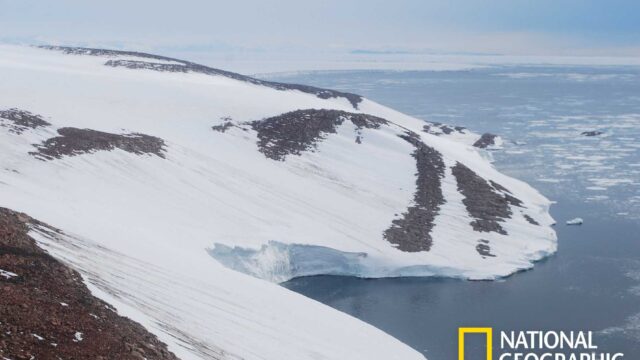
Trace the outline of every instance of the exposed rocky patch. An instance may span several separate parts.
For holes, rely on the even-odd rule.
[[[503,195],[509,204],[515,206],[520,207],[524,207],[523,202],[520,200],[511,195],[512,193],[508,189],[492,180],[489,180],[489,184],[496,190],[503,193]]]
[[[114,134],[88,129],[81,129],[68,127],[57,130],[60,136],[48,139],[40,145],[33,145],[38,149],[30,154],[44,160],[48,160],[59,159],[65,156],[73,156],[100,151],[110,151],[118,149],[139,155],[146,154],[152,154],[164,158],[165,144],[163,140],[159,138],[143,134],[136,133],[126,134]]]
[[[240,129],[244,131],[248,131],[247,127],[241,125],[245,125],[243,124],[236,124],[231,117],[227,116],[220,118],[221,123],[217,125],[212,126],[212,130],[213,130],[217,132],[224,133],[230,129],[235,127]]]
[[[39,127],[44,127],[52,125],[44,120],[42,116],[23,110],[12,108],[13,109],[0,110],[0,126],[8,128],[11,133],[20,134],[29,129],[35,129]]]
[[[381,125],[388,125],[389,123],[388,121],[382,118],[371,115],[365,114],[350,113],[344,112],[340,112],[346,115],[351,122],[359,129],[364,129],[362,128],[371,129],[379,129]],[[319,110],[322,111],[331,111],[329,110]]]
[[[500,184],[492,180],[489,180],[490,185],[497,190],[502,192],[504,193],[511,194],[511,191],[510,191],[506,188]]]
[[[600,131],[585,131],[581,133],[581,135],[590,137],[602,135],[604,133]]]
[[[523,202],[520,200],[511,195],[507,194],[503,194],[503,195],[505,199],[510,205],[518,207],[524,207]]]
[[[409,252],[429,251],[433,241],[431,235],[435,218],[440,208],[445,202],[441,187],[441,180],[444,176],[445,167],[442,156],[439,152],[423,143],[417,134],[408,131],[402,138],[414,146],[415,150],[412,155],[416,160],[417,169],[416,190],[414,197],[414,205],[409,207],[402,217],[393,221],[391,227],[384,232],[384,238],[402,251]]]
[[[491,248],[488,240],[481,239],[477,245],[476,246],[476,250],[483,258],[490,257],[496,257],[496,255],[491,253]]]
[[[443,133],[447,135],[451,134],[454,130],[451,127],[444,125],[440,127],[440,128]]]
[[[113,57],[126,56],[156,60],[155,62],[138,61],[134,60],[109,60],[104,65],[115,67],[125,67],[133,69],[146,69],[159,71],[180,72],[192,72],[213,75],[223,76],[242,81],[258,85],[270,87],[277,90],[297,90],[306,93],[312,94],[322,99],[337,98],[341,97],[347,99],[356,110],[362,99],[360,95],[304,85],[275,82],[262,80],[239,74],[209,67],[191,62],[173,58],[137,52],[75,47],[53,46],[42,46],[42,48],[53,50],[61,51],[67,54],[101,56],[109,56]],[[171,62],[175,64],[159,63],[157,61]]]
[[[497,135],[489,133],[485,133],[481,135],[481,137],[472,145],[475,147],[482,148],[484,149],[491,146],[495,145],[495,141],[497,137]]]
[[[540,224],[534,219],[530,216],[526,214],[523,214],[524,218],[531,224],[539,226]]]
[[[106,56],[128,56],[135,57],[152,59],[164,61],[175,61],[168,57],[150,54],[139,52],[129,51],[113,50],[105,49],[87,48],[79,47],[57,46],[47,46],[40,46],[41,48],[51,50],[55,50],[60,51],[66,54],[79,55]]]
[[[486,232],[496,232],[504,235],[508,234],[499,223],[512,216],[512,212],[509,205],[522,206],[522,201],[509,194],[501,194],[498,189],[502,191],[507,190],[501,186],[495,187],[464,165],[458,162],[452,169],[452,173],[456,178],[458,191],[464,195],[463,203],[469,213],[475,220],[470,223],[475,231]]]
[[[346,121],[350,121],[359,129],[365,128],[376,129],[389,122],[381,118],[370,115],[350,113],[336,110],[324,110],[309,109],[295,111],[250,123],[251,127],[257,132],[259,150],[266,156],[271,159],[283,161],[287,155],[299,155],[305,151],[313,151],[317,145],[321,141],[329,134],[336,133],[336,129]],[[360,137],[356,137],[356,142],[361,141]]]
[[[124,60],[109,60],[103,65],[114,67],[125,67],[131,69],[147,69],[156,71],[167,72],[180,72],[185,73],[189,71],[189,69],[187,66],[179,64],[160,63],[148,62],[144,61]]]
[[[433,123],[423,125],[423,131],[430,134],[435,135],[441,135],[443,134],[448,135],[454,132],[457,132],[461,134],[465,134],[466,128],[461,126],[451,126],[437,122],[431,122]]]
[[[0,208],[0,269],[13,275],[8,277],[0,276],[0,358],[17,360],[36,359],[152,359],[177,360],[164,344],[138,324],[124,317],[119,316],[110,305],[92,296],[82,281],[80,274],[64,265],[37,246],[36,242],[28,236],[29,226],[37,227],[49,232],[58,231],[27,216],[4,208]]]
[[[226,121],[221,124],[212,126],[212,130],[223,133],[227,131],[229,129],[235,126],[232,121]]]

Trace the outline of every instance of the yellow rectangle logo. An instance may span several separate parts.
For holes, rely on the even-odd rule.
[[[492,360],[492,328],[482,327],[464,327],[459,329],[458,339],[459,345],[459,351],[458,360],[464,360],[465,353],[464,348],[464,344],[465,334],[472,333],[480,333],[486,334],[486,360]]]

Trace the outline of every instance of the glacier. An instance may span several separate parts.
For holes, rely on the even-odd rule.
[[[558,249],[549,209],[550,201],[527,184],[496,171],[484,150],[472,146],[481,137],[466,129],[447,129],[416,119],[356,95],[311,87],[266,82],[184,61],[140,53],[54,47],[46,48],[0,46],[0,206],[25,213],[62,231],[59,235],[33,229],[31,235],[51,254],[80,272],[92,293],[150,330],[181,359],[423,359],[422,355],[374,327],[276,285],[292,277],[327,274],[367,277],[440,276],[483,280],[503,277],[527,268]]]

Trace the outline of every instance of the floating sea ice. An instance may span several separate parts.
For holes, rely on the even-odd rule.
[[[583,219],[581,218],[574,218],[574,219],[566,221],[566,224],[569,225],[582,225],[583,223]]]

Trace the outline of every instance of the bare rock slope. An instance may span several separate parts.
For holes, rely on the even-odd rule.
[[[117,314],[114,308],[93,296],[83,282],[79,273],[66,266],[41,249],[28,234],[30,226],[38,227],[43,231],[56,232],[56,230],[23,214],[0,207],[0,356],[4,359],[140,359],[173,360],[177,359],[157,338],[138,324]]]

